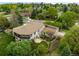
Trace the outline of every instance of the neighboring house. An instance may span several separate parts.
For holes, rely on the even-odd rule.
[[[13,30],[13,34],[17,40],[24,39],[33,39],[40,36],[42,32],[45,27],[43,23],[39,21],[32,21],[32,20],[26,24],[23,25],[15,28]]]
[[[27,17],[25,16],[30,17],[31,15],[31,13],[29,12],[21,12],[20,15],[24,17]]]
[[[9,15],[5,15],[5,16],[8,20],[9,21],[13,20],[12,19],[13,14],[12,16],[12,14],[7,14]]]
[[[20,12],[19,10],[19,12],[22,17],[27,17],[25,16],[30,17],[31,16],[31,12],[29,12],[21,10]],[[16,13],[13,9],[10,14],[16,14]]]
[[[12,33],[12,29],[7,29],[6,28],[5,33],[11,34],[9,33]]]
[[[0,12],[0,14],[6,14],[6,12]]]

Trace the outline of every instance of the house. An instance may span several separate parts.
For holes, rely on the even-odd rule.
[[[23,17],[27,17],[25,16],[30,17],[31,16],[31,12],[27,11],[26,11],[22,9],[23,10],[19,11],[19,14]],[[10,14],[16,14],[16,11],[15,10],[11,10]]]
[[[44,33],[50,35],[48,36],[52,37],[56,35],[56,33],[60,30],[56,27],[43,24],[43,22],[41,21],[35,20],[31,20],[29,21],[25,24],[21,26],[14,28],[13,29],[13,35],[15,36],[16,40],[25,39],[33,39],[39,37],[40,37],[40,35]]]
[[[40,21],[34,21],[30,20],[32,21],[26,22],[28,23],[21,26],[14,28],[13,29],[13,34],[17,40],[24,39],[33,39],[40,36],[42,32],[45,27],[43,23]]]
[[[6,14],[6,12],[0,12],[0,14]]]
[[[29,18],[31,15],[31,13],[29,12],[21,12],[20,15],[24,17],[28,16]]]

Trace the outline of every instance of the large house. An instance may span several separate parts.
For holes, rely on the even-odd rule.
[[[27,39],[33,39],[39,37],[41,37],[39,36],[43,33],[47,33],[50,37],[51,34],[51,36],[55,35],[58,31],[58,28],[56,27],[51,26],[43,24],[43,22],[41,21],[36,20],[32,20],[23,25],[15,28],[13,28],[13,35],[15,36],[16,40]]]
[[[17,40],[24,39],[33,39],[40,36],[42,32],[45,27],[43,23],[39,21],[29,21],[31,22],[26,22],[28,23],[21,26],[17,27],[13,29],[13,34]]]

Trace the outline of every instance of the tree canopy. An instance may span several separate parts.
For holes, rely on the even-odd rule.
[[[23,40],[21,41],[15,42],[11,42],[7,47],[7,49],[6,47],[7,53],[8,55],[19,56],[25,56],[30,55],[32,47],[31,49],[31,42],[28,40]]]
[[[78,48],[79,44],[79,26],[73,26],[67,33],[64,37],[65,38],[61,39],[60,44],[60,46],[59,50],[61,55],[79,55],[79,49],[78,51],[79,46]]]
[[[8,19],[3,16],[5,15],[0,15],[0,28],[4,30],[4,29],[8,28],[10,24],[8,20],[6,20]]]
[[[37,44],[34,43],[32,46],[32,52],[31,50],[32,54],[31,55],[39,56],[42,55],[40,56],[45,55],[47,55],[48,51],[48,47],[47,43],[42,41],[41,43]]]
[[[7,55],[6,48],[6,47],[10,42],[14,41],[14,37],[3,32],[0,32],[0,55]]]
[[[72,27],[75,23],[77,19],[78,21],[78,16],[77,18],[78,15],[74,12],[68,11],[64,13],[59,17],[59,19],[57,21],[62,23],[63,26],[61,27],[66,28]]]
[[[47,12],[47,16],[51,19],[56,19],[57,17],[57,9],[53,7],[49,7],[51,8],[48,8]]]

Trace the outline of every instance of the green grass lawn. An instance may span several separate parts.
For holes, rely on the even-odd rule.
[[[0,32],[0,55],[6,55],[6,49],[5,49],[8,44],[12,41],[14,41],[14,38],[10,35],[7,34],[3,32]]]

